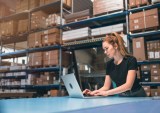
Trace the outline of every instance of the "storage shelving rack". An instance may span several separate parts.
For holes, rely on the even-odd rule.
[[[1,62],[2,60],[3,59],[16,58],[24,56],[28,56],[29,53],[40,51],[46,51],[58,49],[60,58],[59,59],[59,65],[54,67],[36,68],[32,69],[28,67],[25,69],[8,71],[4,73],[19,72],[25,72],[27,73],[26,76],[21,77],[19,76],[1,77],[0,79],[14,79],[12,78],[19,79],[27,79],[29,73],[42,72],[58,72],[59,74],[59,84],[41,85],[13,85],[1,86],[2,89],[34,89],[47,90],[56,89],[61,90],[62,86],[60,82],[60,77],[62,74],[62,68],[61,64],[62,54],[62,49],[61,45],[49,45],[51,46],[47,46],[38,48],[28,48],[21,50],[16,51],[7,53],[4,53],[0,54]],[[36,11],[42,10],[49,13],[60,13],[61,18],[62,20],[63,11],[64,10],[70,12],[70,11],[68,11],[69,8],[63,4],[63,0],[57,0],[52,3],[37,7],[28,11],[26,11],[19,13],[14,14],[0,19],[1,20],[19,19],[23,19],[20,17],[25,17],[29,19],[29,28],[27,32],[23,34],[19,34],[14,37],[16,38],[11,37],[7,40],[3,40],[2,36],[1,39],[1,51],[2,49],[4,44],[8,44],[13,43],[14,45],[14,51],[15,49],[15,44],[18,42],[27,41],[27,36],[31,33],[46,30],[53,28],[60,28],[61,24],[62,26],[62,21],[61,19],[60,24],[56,26],[52,26],[42,29],[31,31],[30,26],[31,26],[30,22],[31,18],[31,13],[35,12]],[[19,36],[23,38],[19,39],[16,37]],[[71,8],[71,9],[71,13],[73,8]],[[12,40],[9,39],[12,38]],[[24,37],[25,35],[25,39]],[[61,30],[60,31],[61,33]],[[61,39],[61,36],[60,37]]]
[[[87,19],[76,22],[70,22],[72,23],[65,24],[60,27],[64,30],[65,30],[69,28],[71,29],[75,29],[85,27],[96,28],[106,26],[122,23],[125,23],[126,21],[126,16],[128,13],[129,12],[125,10],[121,10],[123,11],[120,11],[112,13],[102,15],[98,16],[94,16],[94,17]],[[104,37],[105,36],[101,36],[97,37],[96,38],[91,36],[91,38],[86,40],[71,42],[66,43],[63,45],[63,49],[64,48],[67,50],[72,52],[73,55],[75,50],[91,48],[100,47],[102,47],[102,41]],[[76,61],[72,61],[74,62],[74,67],[76,78],[80,85],[81,86],[80,76],[78,72],[77,65]],[[103,72],[101,77],[104,77],[105,75]],[[95,76],[97,75],[93,76],[91,77],[97,77]],[[72,56],[75,57],[75,55]]]
[[[159,39],[160,35],[160,31],[159,29],[157,30],[151,30],[143,32],[136,33],[132,33],[132,34],[128,32],[128,34],[127,34],[130,39],[136,38],[139,37],[144,37],[145,40],[150,41],[155,40],[159,40],[160,38]],[[132,13],[146,10],[155,8],[159,8],[160,7],[160,3],[155,3],[157,4],[153,4],[149,5],[136,8],[130,9],[128,9],[128,14]],[[158,60],[152,60],[142,61],[138,61],[138,65],[149,64],[160,64],[160,60],[156,59]],[[160,82],[141,82],[142,85],[147,86],[160,86]]]
[[[91,28],[96,28],[104,26],[112,25],[118,23],[122,23],[126,22],[127,24],[127,36],[130,41],[134,38],[144,36],[151,36],[156,35],[154,36],[158,38],[154,38],[156,39],[160,39],[159,38],[156,36],[160,34],[160,30],[149,31],[137,33],[130,34],[128,29],[129,29],[128,19],[129,13],[136,12],[148,9],[156,8],[160,7],[160,3],[149,5],[131,9],[128,9],[126,6],[128,5],[127,0],[125,0],[125,4],[126,10],[108,14],[103,15],[94,17],[84,20],[82,20],[77,22],[73,22],[71,23],[58,26],[61,29],[74,28],[79,28],[88,26]],[[67,43],[63,45],[62,44],[62,48],[70,51],[74,51],[74,50],[90,48],[96,47],[100,47],[103,45],[101,45],[103,38],[103,37],[96,38],[92,37],[92,38],[87,40],[74,42],[72,43]],[[3,58],[7,57],[11,58],[12,55],[14,55],[18,57],[20,55],[24,56],[23,55],[29,52],[36,51],[38,51],[36,47],[35,49],[28,49],[11,53],[5,54],[1,54],[0,56]],[[35,71],[50,71],[54,70],[59,71],[61,72],[61,68],[59,69],[59,67],[53,67],[53,68],[27,69],[26,71],[30,72]],[[144,61],[138,62],[139,65],[144,64],[160,63],[160,61],[159,60],[156,60],[152,61]],[[58,2],[47,5],[42,7],[42,9],[48,6],[51,6],[55,4],[58,6],[61,6],[61,10],[58,11],[61,11],[61,18],[63,9],[62,6],[63,6],[61,1],[61,4],[58,0]],[[159,86],[160,84],[158,83],[154,83],[150,82],[148,83],[144,82],[146,83],[142,83],[142,85],[148,85],[152,86],[157,85]],[[26,88],[24,89],[36,87],[36,88],[40,87],[43,88],[40,86],[33,86],[27,85],[29,86],[21,86],[21,88]],[[45,88],[48,87],[59,87],[56,85],[57,86],[51,85],[49,86],[44,86]],[[41,9],[41,8],[36,8],[31,11],[31,12],[34,11]],[[52,49],[51,45],[49,48]],[[45,49],[45,47],[40,49]],[[53,8],[52,6],[51,8]],[[150,40],[152,40],[151,38]],[[130,47],[129,49],[131,49]]]

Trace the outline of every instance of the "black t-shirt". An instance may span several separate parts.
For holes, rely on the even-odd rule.
[[[127,75],[129,70],[137,70],[137,61],[135,57],[131,56],[126,56],[128,57],[124,57],[121,63],[117,65],[115,64],[114,63],[114,59],[111,59],[111,60],[107,62],[106,69],[106,75],[109,75],[112,80],[113,81],[115,82],[117,87],[125,83],[126,81]],[[137,79],[137,75],[134,82],[134,83],[131,90],[135,90],[140,88],[141,87],[139,83],[139,80]]]

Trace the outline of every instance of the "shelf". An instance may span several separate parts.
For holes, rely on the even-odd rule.
[[[139,33],[128,34],[129,37],[134,38],[139,37],[148,36],[159,35],[160,34],[160,30],[154,30],[152,31],[141,32]]]
[[[26,79],[26,75],[22,75],[18,76],[8,76],[0,77],[0,79]]]
[[[58,66],[54,67],[50,67],[42,68],[28,69],[27,70],[28,73],[39,72],[54,72],[52,71],[56,72],[54,71],[59,71],[60,67]]]
[[[56,49],[60,49],[62,47],[59,45],[51,45],[53,46],[48,46],[37,48],[31,48],[24,50],[20,50],[13,52],[6,53],[0,54],[0,57],[3,59],[14,58],[26,56],[27,53],[35,52],[42,51],[47,51]]]
[[[48,85],[4,85],[0,86],[2,89],[47,89],[47,90],[51,89],[56,88],[58,89],[60,86],[60,84],[50,84]]]
[[[128,12],[130,13],[131,12],[135,12],[145,10],[156,8],[159,8],[160,7],[160,3],[156,3],[158,4],[153,4],[141,7],[129,9]]]
[[[2,36],[0,40],[1,41],[3,45],[14,43],[22,42],[27,41],[28,32],[20,34],[19,34],[15,36]]]
[[[71,28],[76,28],[85,27],[87,26],[91,28],[95,28],[97,26],[99,27],[108,25],[112,25],[118,23],[123,23],[127,20],[124,19],[126,19],[126,15],[129,13],[126,11],[120,11],[118,12],[117,12],[109,14],[104,15],[91,18],[83,20],[76,22],[74,22],[62,25],[61,27],[64,29],[67,29],[68,27]],[[113,20],[114,18],[114,22]]]
[[[0,57],[3,59],[15,58],[20,57],[26,56],[27,51],[25,50],[18,50],[18,51],[6,53],[0,54]]]
[[[140,84],[144,86],[149,86],[147,85],[152,86],[160,86],[160,82],[141,82]]]
[[[102,41],[104,37],[100,37],[102,38],[95,38],[86,40],[71,42],[65,43],[62,47],[68,50],[73,50],[84,49],[96,47],[101,47],[102,45]]]
[[[154,60],[150,61],[138,61],[138,65],[147,64],[160,64],[160,60]]]
[[[52,46],[48,46],[36,48],[31,48],[27,49],[27,52],[31,53],[32,52],[43,51],[47,51],[56,49],[60,49],[61,47],[61,45],[50,45]]]
[[[0,18],[0,21],[4,21],[13,20],[20,20],[25,19],[29,17],[29,10],[27,11],[25,11],[17,13],[7,16]]]

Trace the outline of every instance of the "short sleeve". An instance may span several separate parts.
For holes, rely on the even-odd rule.
[[[106,75],[109,75],[109,69],[110,65],[109,67],[109,62],[107,62],[106,65]]]
[[[137,62],[136,58],[135,57],[131,57],[128,64],[128,70],[137,70],[138,69]]]

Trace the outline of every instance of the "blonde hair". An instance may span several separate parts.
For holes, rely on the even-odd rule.
[[[123,39],[119,34],[114,32],[114,33],[109,34],[111,35],[106,35],[106,38],[104,38],[103,42],[107,42],[113,46],[115,46],[116,43],[118,45],[118,49],[120,52],[122,56],[126,57],[127,56],[131,56],[126,49],[124,44],[125,44],[124,40]]]

